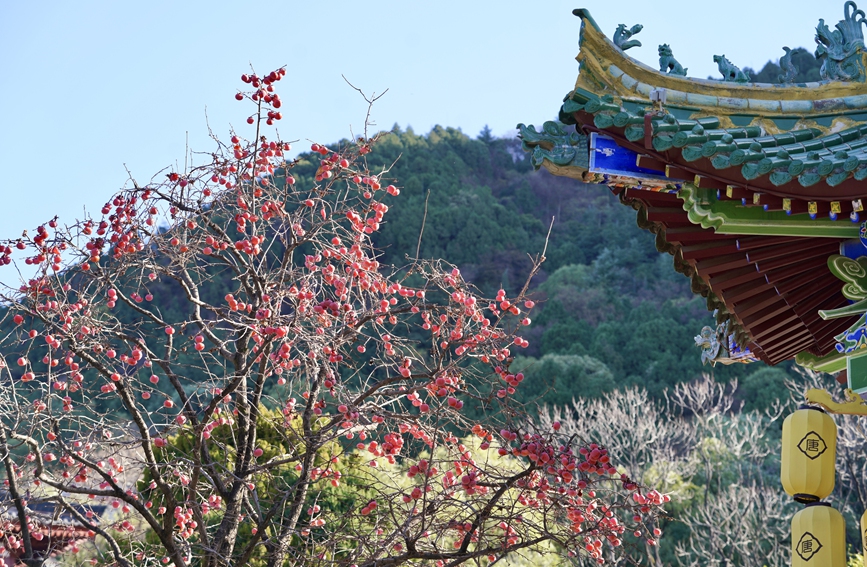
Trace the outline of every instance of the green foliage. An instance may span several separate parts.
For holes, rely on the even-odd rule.
[[[511,369],[524,372],[525,378],[520,391],[523,400],[551,404],[562,404],[578,397],[598,397],[614,389],[616,385],[614,375],[604,363],[591,356],[548,353],[538,360],[530,358],[520,358],[515,360]]]
[[[816,82],[821,80],[819,72],[821,65],[811,52],[804,48],[792,49],[792,62],[799,71],[794,80],[795,83]],[[760,71],[756,72],[749,68],[745,68],[744,71],[749,74],[753,82],[766,83],[780,83],[779,78],[781,70],[777,62],[768,61]]]
[[[516,192],[524,205],[532,203],[532,197],[519,179],[529,170],[524,160],[516,161],[507,152],[507,145],[504,141],[491,138],[475,140],[452,128],[435,127],[427,136],[417,136],[409,132],[393,132],[385,136],[376,146],[368,161],[375,164],[374,169],[387,166],[400,156],[388,174],[405,182],[403,194],[405,201],[382,232],[376,244],[384,251],[386,260],[400,263],[406,254],[414,254],[424,219],[425,229],[420,252],[423,257],[443,257],[459,264],[482,264],[486,258],[504,251],[516,252],[534,241],[538,244],[544,234],[545,226],[531,215],[517,214],[513,202]],[[505,190],[512,199],[499,200],[493,188]],[[424,214],[427,199],[427,219]],[[499,284],[496,278],[490,284]]]
[[[739,385],[738,396],[744,403],[742,410],[747,411],[756,411],[771,407],[775,403],[785,403],[788,398],[788,393],[785,387],[785,381],[792,378],[783,368],[759,367],[758,369],[742,378]]]
[[[286,420],[280,412],[262,407],[257,415],[256,424],[257,446],[263,453],[256,459],[260,462],[281,461],[285,463],[253,476],[258,505],[265,509],[286,507],[286,503],[277,498],[287,486],[297,483],[298,475],[294,468],[305,448],[301,433],[301,416]],[[230,425],[222,425],[210,431],[209,457],[213,466],[209,467],[228,487],[234,482],[232,471],[237,457],[235,431]],[[363,505],[366,495],[357,482],[347,485],[322,483],[322,489],[308,496],[308,505],[318,504],[334,511],[351,511]],[[195,433],[188,428],[168,438],[166,447],[155,450],[161,460],[184,476],[187,464],[201,458]],[[313,464],[321,469],[339,471],[345,467],[339,459],[343,449],[335,442],[331,442],[317,451]],[[164,506],[165,499],[159,490],[151,490],[147,487],[153,478],[148,469],[144,469],[139,485],[140,492],[148,494],[155,507]],[[254,524],[245,521],[239,528],[237,543],[245,547],[252,540]],[[251,560],[252,567],[260,567],[266,564],[266,548],[259,546]],[[206,503],[213,487],[201,478],[201,484],[197,491]],[[223,509],[217,506],[208,513],[214,524],[222,518]],[[176,485],[174,497],[182,503],[185,489]],[[148,543],[157,544],[159,540],[151,530],[146,536]],[[355,455],[350,455],[348,466],[361,468]],[[198,534],[194,534],[189,541],[198,542]]]
[[[694,337],[703,325],[710,323],[704,302],[690,293],[687,280],[672,269],[668,258],[647,245],[651,240],[647,234],[645,239],[632,238],[619,248],[604,248],[590,265],[571,264],[558,268],[539,289],[547,298],[535,320],[536,328],[542,328],[540,353],[544,356],[552,353],[589,355],[604,363],[622,384],[642,384],[657,397],[666,386],[696,378],[708,369],[702,367],[694,345]],[[730,379],[738,369],[714,369],[720,379]]]

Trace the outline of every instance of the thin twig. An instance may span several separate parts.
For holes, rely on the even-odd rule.
[[[530,257],[533,264],[531,271],[522,288],[519,294],[519,297],[524,297],[527,293],[529,289],[529,286],[532,280],[537,274],[546,258],[546,253],[555,219],[552,215],[551,221],[545,240],[542,253],[534,258]]]
[[[374,103],[387,93],[389,89],[387,88],[377,96],[375,92],[369,97],[358,87],[352,84],[345,76],[341,74],[342,77],[349,86],[360,94],[368,104],[368,107],[364,123],[365,124],[364,133],[364,138],[368,139],[368,125],[371,125],[370,118],[371,110]]]
[[[545,242],[542,253],[542,259],[544,260],[549,242],[550,241],[550,237],[555,219],[553,215],[550,224],[547,232]]]
[[[428,189],[424,205],[424,210],[422,222],[417,244],[417,247],[415,257],[417,260],[420,256],[420,248],[425,227],[428,210],[428,203],[430,195],[430,189]]]

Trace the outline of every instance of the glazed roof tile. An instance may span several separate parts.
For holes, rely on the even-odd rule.
[[[615,102],[609,97],[590,98],[576,93],[572,98],[573,104],[563,105],[574,116],[573,122],[583,121],[581,115],[591,115],[593,127],[632,142],[644,140],[649,132],[653,150],[657,152],[679,151],[680,159],[671,162],[691,163],[704,159],[715,170],[720,170],[728,182],[741,185],[764,176],[773,188],[781,188],[780,195],[791,196],[784,186],[795,182],[806,189],[824,181],[828,188],[836,187],[849,180],[861,181],[867,178],[867,122],[838,131],[825,133],[819,128],[806,128],[771,134],[759,126],[720,128],[721,117],[679,118],[670,113],[648,114],[633,112]],[[796,193],[800,198],[837,199],[842,195],[826,190],[810,194]],[[853,194],[847,193],[841,198],[851,198]],[[857,195],[867,194],[863,187]]]

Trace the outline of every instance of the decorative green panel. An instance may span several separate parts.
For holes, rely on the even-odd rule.
[[[801,119],[797,117],[792,118],[774,118],[772,119],[775,125],[782,130],[787,131],[791,130],[797,123]]]
[[[852,356],[847,359],[847,365],[848,385],[850,389],[859,394],[867,392],[867,352],[856,356]]]
[[[844,282],[842,289],[843,296],[855,303],[842,308],[830,310],[819,310],[819,315],[824,319],[831,319],[867,313],[867,256],[862,256],[856,260],[840,255],[831,255],[828,260],[828,268],[837,278]],[[838,341],[842,342],[839,336]]]
[[[705,228],[713,228],[717,233],[726,234],[761,235],[811,237],[858,238],[859,226],[847,221],[835,221],[828,219],[811,219],[808,214],[789,215],[784,211],[766,211],[760,206],[745,206],[734,200],[719,200],[713,195],[705,199],[700,199],[696,187],[691,184],[684,184],[679,195],[684,202],[683,207],[687,212],[690,221]]]

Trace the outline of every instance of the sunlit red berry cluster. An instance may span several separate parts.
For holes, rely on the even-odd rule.
[[[247,96],[254,102],[261,103],[272,107],[266,111],[265,120],[268,125],[273,125],[274,122],[282,119],[282,114],[278,109],[282,107],[282,102],[279,96],[275,91],[274,84],[282,79],[286,74],[285,68],[281,68],[271,72],[263,78],[258,77],[255,73],[251,75],[243,74],[240,79],[245,83],[249,84],[256,90]],[[247,118],[247,124],[252,124],[256,121],[257,115],[254,115]],[[236,100],[243,101],[245,97],[244,93],[239,92],[235,96]]]

